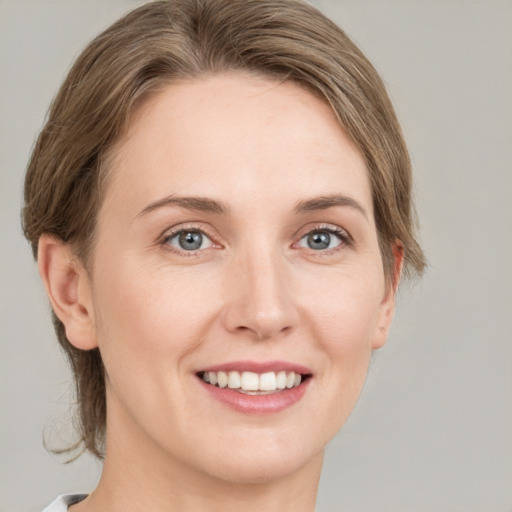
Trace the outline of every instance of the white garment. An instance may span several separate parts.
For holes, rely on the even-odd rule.
[[[43,510],[42,512],[67,512],[68,507],[81,501],[87,497],[87,494],[69,494],[67,495],[61,495]]]
[[[87,497],[87,494],[75,494],[71,495],[61,495],[43,510],[42,512],[67,512],[69,506],[77,503],[81,501]]]

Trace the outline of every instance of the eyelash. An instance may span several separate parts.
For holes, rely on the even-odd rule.
[[[199,232],[206,236],[211,242],[213,247],[218,248],[222,246],[214,242],[214,238],[203,226],[193,225],[185,225],[170,231],[166,231],[161,238],[160,245],[167,251],[187,257],[195,256],[206,249],[202,249],[191,251],[180,250],[170,246],[169,242],[179,234],[189,232]]]
[[[330,235],[334,235],[341,241],[338,245],[331,249],[319,250],[310,249],[308,250],[319,256],[329,256],[345,248],[354,246],[354,241],[347,231],[341,228],[330,225],[317,225],[303,233],[300,237],[299,241],[303,240],[306,237],[314,233],[327,233]]]
[[[316,255],[325,256],[335,253],[344,248],[354,246],[354,241],[348,232],[341,228],[330,225],[317,225],[306,231],[300,236],[299,241],[294,243],[292,247],[296,247],[298,243],[306,237],[314,233],[325,233],[336,236],[341,242],[333,248],[324,250],[315,250],[310,248],[309,250]],[[187,251],[177,249],[169,245],[169,242],[178,235],[185,232],[199,232],[206,236],[211,242],[213,248],[222,248],[222,246],[214,241],[214,237],[203,226],[193,225],[186,225],[166,232],[161,236],[159,244],[166,250],[186,257],[195,256],[206,249],[202,249]]]

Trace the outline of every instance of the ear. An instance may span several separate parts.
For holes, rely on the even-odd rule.
[[[39,272],[54,312],[64,325],[67,337],[71,344],[82,350],[90,350],[97,346],[91,296],[90,280],[83,266],[73,254],[70,247],[57,238],[44,233],[39,239],[38,250],[38,264]]]
[[[382,347],[386,343],[389,331],[392,321],[395,309],[395,300],[401,276],[404,258],[404,249],[402,243],[397,239],[392,249],[393,255],[393,269],[391,277],[386,284],[386,292],[380,307],[379,320],[377,324],[377,331],[371,348],[375,350]]]

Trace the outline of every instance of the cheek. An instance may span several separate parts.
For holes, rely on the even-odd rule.
[[[358,399],[365,381],[372,352],[372,345],[378,329],[384,283],[378,272],[370,273],[341,272],[335,278],[325,279],[322,287],[315,287],[316,293],[309,293],[303,312],[303,317],[309,319],[311,333],[325,370],[316,381],[321,388],[321,393],[326,399],[322,406],[330,411],[332,434],[337,431],[349,416]]]
[[[341,355],[359,350],[364,351],[370,348],[376,332],[381,312],[381,307],[384,290],[384,280],[378,272],[355,272],[345,271],[335,275],[328,276],[317,283],[315,287],[303,291],[305,298],[304,315],[309,315],[314,325],[314,329],[330,352]]]
[[[143,360],[151,360],[153,365],[157,365],[159,356],[167,355],[176,361],[194,349],[201,338],[213,313],[212,295],[203,293],[205,289],[212,288],[206,277],[193,279],[184,271],[171,273],[167,267],[148,267],[126,258],[126,264],[114,270],[105,265],[102,274],[98,275],[95,306],[98,318],[100,348],[105,357],[114,350],[124,357],[132,357]]]
[[[189,377],[190,366],[188,356],[195,351],[206,333],[211,315],[212,304],[200,298],[198,286],[187,286],[191,282],[186,276],[160,268],[147,268],[143,265],[129,263],[124,266],[118,265],[115,271],[98,273],[95,294],[95,310],[99,311],[98,336],[99,346],[108,378],[107,383],[111,411],[128,411],[131,418],[145,430],[149,431],[157,425],[169,425],[168,411],[180,410],[182,417],[185,413],[183,407],[179,405],[182,397],[179,393],[170,394],[168,390],[177,390]],[[153,426],[145,424],[141,410],[152,418]],[[181,420],[175,419],[169,423],[178,424]]]

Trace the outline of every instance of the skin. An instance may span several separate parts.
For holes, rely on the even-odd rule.
[[[325,446],[349,417],[363,386],[372,351],[384,345],[392,318],[401,260],[400,250],[395,253],[395,274],[387,285],[379,250],[369,183],[363,158],[325,103],[291,82],[280,83],[239,74],[228,74],[171,84],[147,101],[134,117],[128,131],[116,148],[105,198],[98,217],[97,239],[90,274],[73,257],[69,247],[46,235],[40,239],[39,268],[55,311],[65,325],[69,341],[81,349],[100,348],[107,373],[107,449],[104,470],[97,490],[72,510],[167,510],[313,510]],[[261,361],[282,360],[304,365],[313,373],[303,399],[278,413],[265,415],[243,414],[212,398],[195,374],[204,367],[242,360]],[[209,198],[222,203],[229,212],[196,211],[176,204],[154,206],[168,196]],[[187,253],[171,235],[182,229],[205,232],[203,248]],[[344,240],[329,232],[332,248],[319,250],[308,246],[308,233],[341,228]],[[349,198],[349,204],[298,211],[300,202],[333,195]]]

